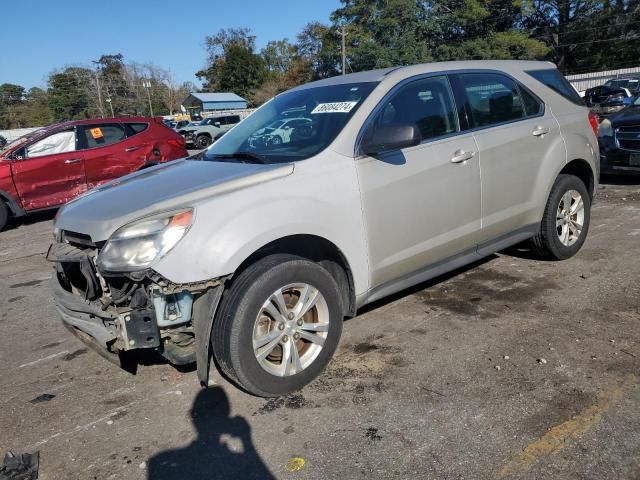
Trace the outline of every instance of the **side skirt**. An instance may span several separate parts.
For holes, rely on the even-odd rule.
[[[461,267],[533,237],[538,232],[539,224],[529,225],[467,250],[430,265],[421,268],[404,276],[373,288],[364,297],[358,305],[358,308],[397,292],[434,278]]]

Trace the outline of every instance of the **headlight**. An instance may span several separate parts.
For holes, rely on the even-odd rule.
[[[118,229],[109,239],[97,258],[98,267],[105,271],[135,271],[147,268],[170,251],[184,236],[192,225],[193,217],[193,209],[187,209],[176,212],[164,213],[144,218],[133,222]]]
[[[600,123],[599,127],[599,131],[598,132],[600,137],[612,137],[613,135],[613,131],[611,122],[609,119],[605,119]]]

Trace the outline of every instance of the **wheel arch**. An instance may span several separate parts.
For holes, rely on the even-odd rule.
[[[9,193],[4,191],[5,190],[0,190],[0,202],[4,202],[7,206],[11,215],[14,217],[24,216],[26,213],[24,210]]]
[[[345,316],[352,317],[356,315],[356,304],[355,285],[352,271],[344,253],[332,242],[323,237],[311,234],[295,234],[276,239],[259,248],[242,261],[234,273],[234,278],[250,265],[270,255],[278,253],[286,253],[302,257],[320,264],[331,274],[343,293],[343,301]]]
[[[570,161],[562,168],[559,174],[567,174],[576,176],[582,180],[586,187],[591,199],[593,199],[595,192],[596,179],[592,168],[586,160],[578,158]]]

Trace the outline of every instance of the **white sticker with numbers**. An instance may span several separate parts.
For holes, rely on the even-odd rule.
[[[353,101],[346,102],[322,103],[316,106],[310,114],[327,113],[347,113],[351,111],[355,105],[359,102]]]

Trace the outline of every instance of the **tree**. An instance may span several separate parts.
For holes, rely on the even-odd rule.
[[[221,30],[214,36],[206,37],[205,43],[208,54],[208,66],[195,74],[199,78],[204,80],[203,89],[233,92],[244,97],[248,97],[251,91],[260,87],[267,77],[267,68],[263,58],[255,52],[255,37],[251,35],[250,30],[245,28]]]
[[[64,121],[85,118],[89,118],[89,97],[85,86],[78,79],[86,76],[86,72],[81,71],[79,67],[68,67],[61,72],[51,74],[49,78],[48,97],[49,107],[55,121]]]
[[[299,55],[303,58],[310,64],[314,79],[328,78],[336,75],[340,73],[340,39],[337,31],[331,27],[318,22],[313,22],[306,25],[298,35],[296,45]]]

